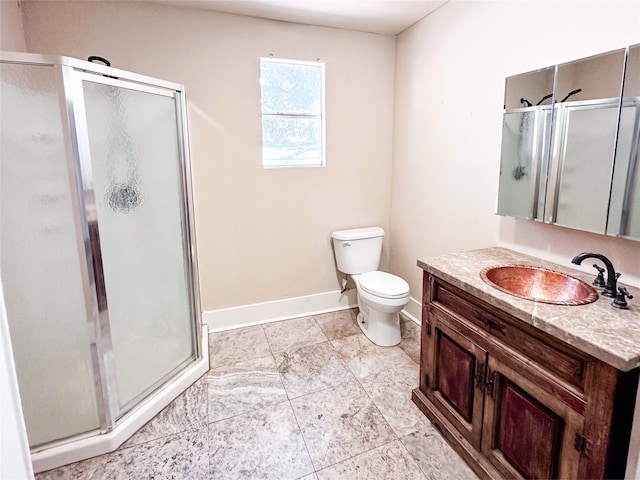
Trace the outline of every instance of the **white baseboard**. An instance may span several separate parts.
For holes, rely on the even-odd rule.
[[[356,289],[351,289],[343,294],[338,290],[303,296],[245,305],[203,312],[202,319],[203,323],[207,325],[210,333],[278,321],[293,318],[352,308],[357,306]]]
[[[422,303],[416,300],[411,296],[408,303],[404,308],[401,313],[405,316],[419,325],[421,325],[422,309]]]

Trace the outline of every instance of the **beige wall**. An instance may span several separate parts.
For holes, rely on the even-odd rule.
[[[379,224],[387,230],[384,267],[409,280],[413,298],[420,298],[421,278],[416,258],[500,244],[565,264],[577,251],[596,250],[610,256],[629,284],[640,284],[640,244],[494,215],[498,181],[504,77],[610,50],[640,41],[640,17],[638,2],[582,2],[579,9],[574,2],[501,2],[452,1],[398,36],[395,66],[395,37],[269,21],[209,12],[127,2],[23,2],[28,51],[61,54],[84,58],[94,53],[108,57],[115,66],[186,84],[189,106],[203,309],[208,310],[334,290],[338,285],[328,234],[334,229]],[[259,90],[257,86],[258,57],[272,52],[279,57],[327,61],[328,166],[324,169],[263,170],[260,166]],[[554,17],[572,20],[546,35],[529,34],[550,20],[550,10]]]
[[[421,272],[416,266],[416,259],[448,252],[486,247],[499,244],[570,266],[570,258],[579,252],[593,250],[608,255],[623,275],[620,282],[640,285],[640,243],[600,236],[537,223],[494,215],[498,183],[504,87],[505,77],[623,47],[640,41],[640,2],[486,2],[452,1],[398,36],[396,79],[396,99],[391,226],[391,270],[409,281],[414,299],[420,299]],[[584,271],[592,270],[590,262],[585,262]]]
[[[23,27],[22,12],[19,5],[18,0],[0,0],[0,50],[7,51],[11,51],[26,52],[26,44],[24,31]]]
[[[108,58],[113,66],[185,84],[188,99],[198,247],[203,311],[335,290],[340,286],[334,263],[329,234],[336,229],[374,225],[389,228],[395,47],[395,37],[256,19],[212,12],[130,2],[23,2],[28,51],[58,54],[81,58],[96,54]],[[259,75],[259,57],[271,53],[280,58],[324,61],[326,65],[327,168],[262,170]]]

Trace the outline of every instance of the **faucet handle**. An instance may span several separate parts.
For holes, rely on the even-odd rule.
[[[607,279],[607,283],[602,293],[603,296],[605,296],[616,299],[614,302],[615,303],[620,295],[621,294],[616,292],[617,279],[619,278],[621,274],[616,272],[613,279],[611,279],[609,274]],[[626,302],[623,296],[623,303],[625,306],[621,306],[617,308],[626,308]]]
[[[598,273],[596,277],[592,283],[593,286],[600,287],[605,287],[606,284],[603,273],[604,273],[605,269],[601,267],[596,264],[593,264],[593,268],[595,268],[598,272]]]
[[[628,305],[625,299],[633,299],[633,297],[623,285],[618,288],[618,293],[615,299],[611,304],[616,308],[623,309],[627,309]]]

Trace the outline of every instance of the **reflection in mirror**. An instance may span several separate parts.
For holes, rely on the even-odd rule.
[[[551,130],[551,104],[555,67],[545,69],[510,77],[506,79],[503,125],[499,190],[497,210],[498,214],[530,219],[542,219],[542,205],[544,205],[549,138]]]
[[[507,78],[505,91],[501,162],[497,214],[537,220],[581,230],[640,240],[640,44],[627,48],[532,72]]]
[[[549,183],[555,186],[555,191],[547,196],[544,221],[572,228],[599,233],[605,233],[613,168],[621,90],[624,69],[625,49],[615,51],[560,65],[557,70],[554,115],[553,147]]]
[[[640,240],[640,89],[640,44],[629,47],[627,56],[623,95],[611,196],[607,233],[611,235]]]

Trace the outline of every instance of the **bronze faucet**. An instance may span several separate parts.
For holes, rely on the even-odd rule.
[[[584,252],[575,256],[571,261],[573,264],[580,265],[582,261],[588,258],[595,258],[601,260],[607,268],[607,281],[602,295],[607,297],[616,298],[617,292],[616,283],[617,285],[617,279],[620,274],[616,273],[612,263],[608,258],[601,254],[588,252]]]

